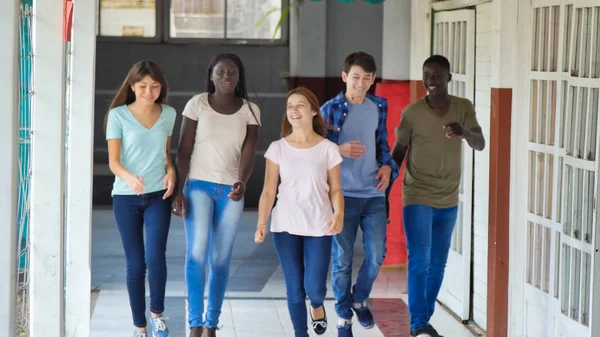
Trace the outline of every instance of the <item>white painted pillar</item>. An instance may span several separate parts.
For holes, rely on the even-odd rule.
[[[67,182],[66,217],[66,276],[65,331],[67,337],[86,337],[90,335],[91,246],[93,158],[95,65],[97,10],[96,1],[83,0],[74,2],[73,11],[71,48],[72,52],[70,83],[71,90],[70,105],[71,109],[69,123]]]
[[[16,336],[16,278],[17,248],[16,244],[17,236],[17,203],[18,159],[17,155],[18,141],[18,125],[19,107],[18,92],[19,80],[18,76],[19,62],[19,1],[8,1],[0,15],[0,44],[6,49],[0,55],[0,102],[3,102],[4,112],[0,114],[0,132],[3,136],[3,140],[0,144],[0,156],[4,162],[0,167],[0,199],[4,201],[0,203],[0,226],[2,234],[0,238],[0,289],[0,336]]]
[[[31,206],[30,239],[31,250],[30,255],[30,323],[29,336],[42,337],[59,337],[64,335],[63,303],[64,299],[63,267],[64,261],[63,231],[64,221],[63,213],[64,165],[64,92],[65,74],[64,43],[62,39],[63,15],[63,6],[55,1],[47,0],[35,0],[33,8],[34,89],[32,123],[32,170],[30,202]]]
[[[383,39],[382,68],[381,79],[390,80],[408,80],[410,73],[411,43],[411,0],[395,0],[384,2],[383,21]]]
[[[516,84],[515,82],[517,77],[516,66],[517,50],[515,41],[518,41],[517,28],[518,2],[507,0],[494,0],[492,3],[492,23],[493,27],[492,34],[492,45],[491,52],[492,54],[491,87],[496,88],[515,88]]]
[[[492,54],[490,88],[513,88],[512,111],[512,126],[510,143],[511,149],[511,186],[527,186],[527,177],[515,168],[522,167],[514,163],[527,162],[527,151],[520,151],[522,145],[519,140],[522,136],[527,134],[528,124],[523,122],[523,114],[516,113],[518,109],[517,105],[518,93],[514,91],[517,87],[518,71],[525,70],[524,75],[528,69],[521,69],[517,60],[519,42],[517,16],[525,12],[519,11],[520,4],[516,1],[504,0],[494,0],[492,4],[492,33],[491,50]],[[520,336],[524,330],[525,309],[523,304],[525,280],[526,260],[513,257],[524,256],[527,249],[527,240],[526,229],[522,224],[527,212],[521,212],[521,207],[514,204],[524,200],[522,195],[514,196],[523,192],[520,188],[511,188],[509,225],[510,229],[509,241],[509,273],[508,306],[508,336]]]
[[[422,80],[422,64],[431,54],[431,10],[429,1],[419,0],[412,0],[411,15],[411,27],[410,70],[410,80]]]
[[[326,75],[326,40],[327,33],[326,29],[327,25],[326,21],[327,17],[326,5],[326,1],[312,2],[314,1],[304,1],[302,5],[298,7],[294,6],[290,12],[290,73],[291,77],[315,77],[324,78]]]

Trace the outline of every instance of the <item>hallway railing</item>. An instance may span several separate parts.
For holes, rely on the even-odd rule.
[[[18,306],[17,319],[18,337],[28,336],[29,316],[28,299],[29,279],[28,275],[29,263],[28,255],[29,245],[29,216],[30,205],[29,198],[31,171],[31,124],[33,111],[32,104],[34,92],[33,87],[33,60],[32,27],[33,20],[32,11],[33,0],[22,0],[19,21],[20,40],[19,97],[19,128],[18,159],[19,165],[17,229],[18,237],[17,244],[18,248],[17,255],[18,259],[17,278],[17,296]]]

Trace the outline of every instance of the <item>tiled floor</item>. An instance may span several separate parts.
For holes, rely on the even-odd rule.
[[[278,263],[272,242],[269,237],[262,245],[256,245],[253,240],[257,212],[246,211],[236,240],[231,267],[231,274],[220,323],[222,327],[218,333],[219,337],[294,337],[285,299],[285,285],[282,271]],[[92,337],[130,336],[133,330],[125,283],[125,262],[120,240],[111,210],[94,210],[93,216],[92,287],[99,292],[92,316]],[[379,325],[367,331],[358,324],[354,325],[354,337],[408,337],[408,315],[406,307],[406,272],[393,270],[382,270],[372,291],[372,308]],[[184,266],[185,235],[181,219],[173,217],[167,251],[168,277],[165,316],[170,317],[168,324],[172,336],[186,336]],[[439,307],[431,322],[447,337],[473,337],[468,331],[443,309]],[[334,325],[336,320],[333,297],[329,283],[326,305],[330,326],[325,336],[337,336]],[[361,247],[357,245],[354,271],[358,269],[363,256]]]

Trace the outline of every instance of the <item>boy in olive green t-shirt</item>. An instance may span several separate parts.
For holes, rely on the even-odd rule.
[[[469,100],[448,94],[448,84],[451,78],[449,61],[444,56],[434,55],[425,61],[423,67],[423,83],[428,93],[426,97],[410,105],[404,109],[400,126],[396,130],[397,141],[391,156],[400,167],[406,157],[406,167],[403,184],[403,217],[409,255],[408,262],[408,282],[409,310],[411,318],[411,336],[415,337],[428,336],[435,337],[439,335],[429,323],[434,311],[436,299],[442,283],[453,231],[456,222],[458,209],[458,195],[461,176],[462,144],[463,138],[475,150],[483,150],[485,143],[481,128],[477,121],[473,105]]]

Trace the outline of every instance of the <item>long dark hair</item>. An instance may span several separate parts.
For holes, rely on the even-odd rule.
[[[235,64],[238,69],[238,82],[234,92],[234,96],[245,100],[253,116],[260,128],[261,123],[257,118],[251,104],[248,100],[248,96],[246,83],[247,71],[241,59],[236,54],[230,53],[219,53],[214,55],[209,64],[206,74],[205,87],[206,92],[213,94],[215,91],[215,86],[211,79],[214,67],[221,61],[225,59],[229,59]]]
[[[114,108],[123,105],[129,105],[135,101],[135,94],[131,87],[136,83],[142,80],[144,77],[149,76],[155,81],[161,83],[161,93],[154,103],[165,104],[167,103],[168,86],[164,74],[158,65],[158,64],[151,60],[142,60],[132,66],[112,102],[104,119],[104,130],[106,134],[106,130],[109,112]]]
[[[327,131],[325,122],[323,117],[320,111],[318,99],[314,93],[310,90],[304,87],[298,87],[289,91],[287,95],[288,100],[292,95],[296,94],[301,95],[306,98],[311,108],[311,110],[316,112],[316,116],[313,116],[312,125],[314,132],[324,137],[326,136]],[[293,130],[293,128],[288,119],[286,111],[283,119],[281,129],[281,137],[285,137],[291,134]]]

